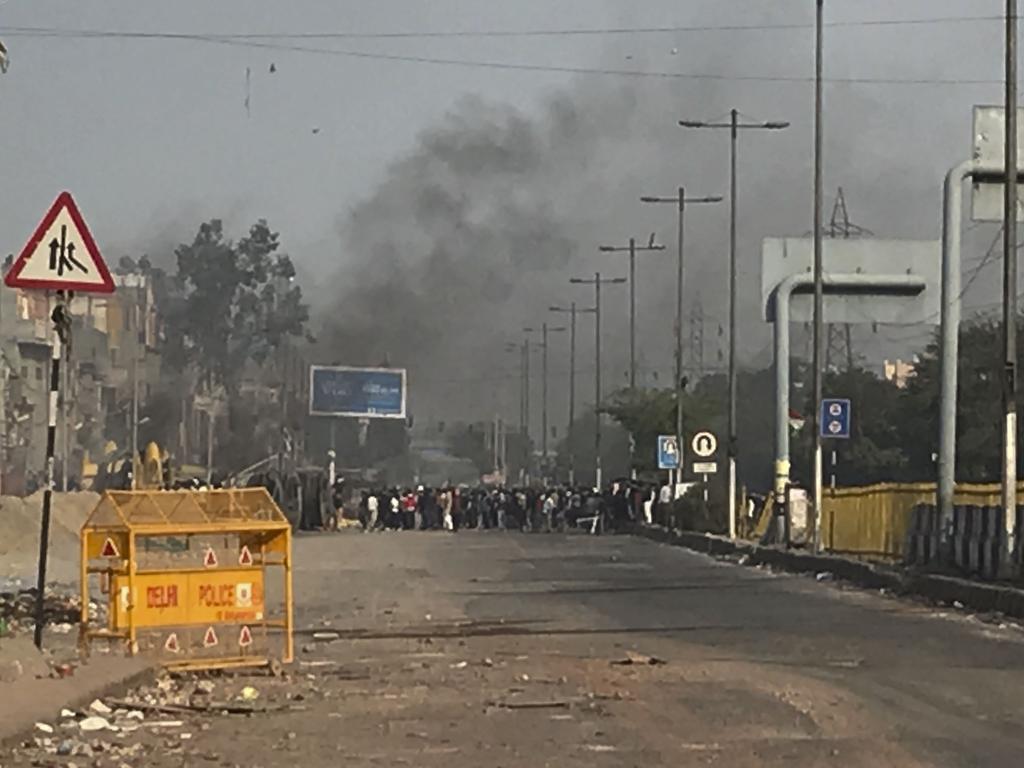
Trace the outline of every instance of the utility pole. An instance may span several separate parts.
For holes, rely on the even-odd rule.
[[[629,280],[630,334],[630,356],[629,385],[631,390],[635,390],[636,386],[636,253],[641,252],[665,251],[665,246],[655,244],[655,235],[652,233],[646,246],[637,246],[635,238],[630,237],[628,246],[599,246],[599,251],[603,253],[629,253]]]
[[[813,386],[812,421],[813,451],[812,458],[814,494],[812,516],[809,521],[814,551],[819,551],[821,541],[820,530],[821,509],[823,494],[823,479],[821,423],[821,405],[823,394],[823,380],[822,359],[824,355],[823,344],[823,177],[823,12],[824,0],[816,0],[815,91],[814,152],[814,242],[813,265],[814,289],[813,322]]]
[[[688,353],[689,363],[688,368],[696,373],[698,379],[703,378],[704,372],[704,332],[705,318],[700,298],[696,298],[691,301],[691,308],[689,321],[690,339]]]
[[[738,135],[740,130],[780,130],[789,127],[789,122],[741,122],[739,112],[734,108],[730,113],[730,119],[728,123],[681,120],[678,124],[685,128],[729,129],[731,134],[730,155],[730,231],[729,328],[728,395],[728,433],[727,440],[728,476],[728,511],[730,520],[736,520],[737,490],[737,401],[738,397],[737,360],[737,206],[738,191],[737,174]]]
[[[548,449],[547,445],[548,435],[548,355],[549,343],[548,338],[550,333],[563,332],[568,330],[564,327],[551,328],[545,321],[541,326],[542,340],[542,437],[541,443],[542,449],[542,465],[541,470],[542,478],[546,476],[546,469],[548,457]],[[535,328],[527,327],[522,330],[527,333],[537,332]]]
[[[574,301],[569,308],[554,306],[550,307],[549,311],[559,313],[570,313],[570,360],[569,383],[569,406],[567,436],[567,442],[569,457],[569,486],[575,486],[575,454],[574,437],[575,403],[576,387],[575,383],[576,361],[576,332],[577,314],[582,313],[596,313],[596,308],[579,309]]]
[[[600,272],[596,272],[593,279],[579,278],[570,278],[570,284],[592,284],[595,288],[595,304],[594,308],[595,318],[595,486],[599,491],[602,487],[602,470],[601,447],[602,419],[601,354],[601,284],[622,284],[627,282],[626,278],[608,278],[602,279]]]
[[[675,351],[675,381],[674,385],[676,409],[675,428],[676,445],[680,447],[679,456],[679,466],[675,473],[672,484],[673,490],[682,476],[683,464],[681,448],[684,444],[683,425],[683,311],[684,289],[684,249],[685,213],[687,204],[705,204],[722,202],[722,196],[708,196],[687,198],[684,187],[680,186],[675,197],[642,196],[641,203],[667,203],[676,204],[678,212],[677,271],[676,290]]]
[[[1003,248],[1004,252],[1003,295],[1004,384],[1003,389],[1004,415],[1004,441],[1003,452],[1002,497],[1004,520],[1004,549],[1001,560],[1003,577],[1012,575],[1016,569],[1014,561],[1016,542],[1017,481],[1016,342],[1017,302],[1017,179],[1018,153],[1017,96],[1017,25],[1018,17],[1017,0],[1006,0],[1005,84],[1005,156]]]

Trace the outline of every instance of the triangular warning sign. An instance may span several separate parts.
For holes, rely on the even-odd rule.
[[[176,633],[172,633],[168,636],[164,646],[165,650],[171,653],[179,653],[180,647]]]
[[[248,626],[243,626],[240,631],[238,643],[240,647],[245,648],[251,646],[253,641],[251,631]]]
[[[108,537],[104,543],[100,555],[104,558],[119,558],[120,554],[115,542],[112,538]]]
[[[69,192],[61,192],[5,276],[4,281],[8,287],[102,293],[114,292],[114,283],[93,238]]]
[[[206,648],[215,647],[218,643],[218,639],[214,629],[212,626],[207,628],[206,632],[204,636],[203,645]]]
[[[250,550],[247,545],[243,545],[242,549],[241,549],[238,562],[242,566],[251,566],[253,563],[253,558]]]
[[[215,552],[212,548],[208,548],[205,553],[203,562],[205,567],[218,567],[218,562],[217,557]]]

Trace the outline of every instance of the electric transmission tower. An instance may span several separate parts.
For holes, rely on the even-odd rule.
[[[851,324],[828,324],[825,363],[825,371],[832,370],[833,361],[845,361],[846,371],[853,368],[855,358],[852,341]],[[848,239],[852,237],[872,236],[873,232],[851,222],[842,187],[839,187],[832,211],[831,218],[825,232],[826,237]]]
[[[702,305],[699,299],[695,299],[691,304],[689,320],[689,343],[687,351],[687,368],[696,379],[700,380],[704,375],[704,341],[705,319]]]

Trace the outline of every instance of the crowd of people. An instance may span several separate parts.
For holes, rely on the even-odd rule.
[[[585,487],[555,486],[546,488],[464,487],[368,489],[361,494],[358,510],[359,520],[365,530],[441,530],[454,532],[463,529],[512,530],[527,532],[551,532],[580,527],[595,533],[626,530],[639,521],[651,519],[651,508],[658,503],[659,490],[620,480],[601,492]]]

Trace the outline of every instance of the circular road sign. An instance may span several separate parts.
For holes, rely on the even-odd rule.
[[[692,440],[691,445],[694,454],[702,458],[707,458],[713,456],[717,450],[717,439],[713,433],[705,431],[695,434]]]

